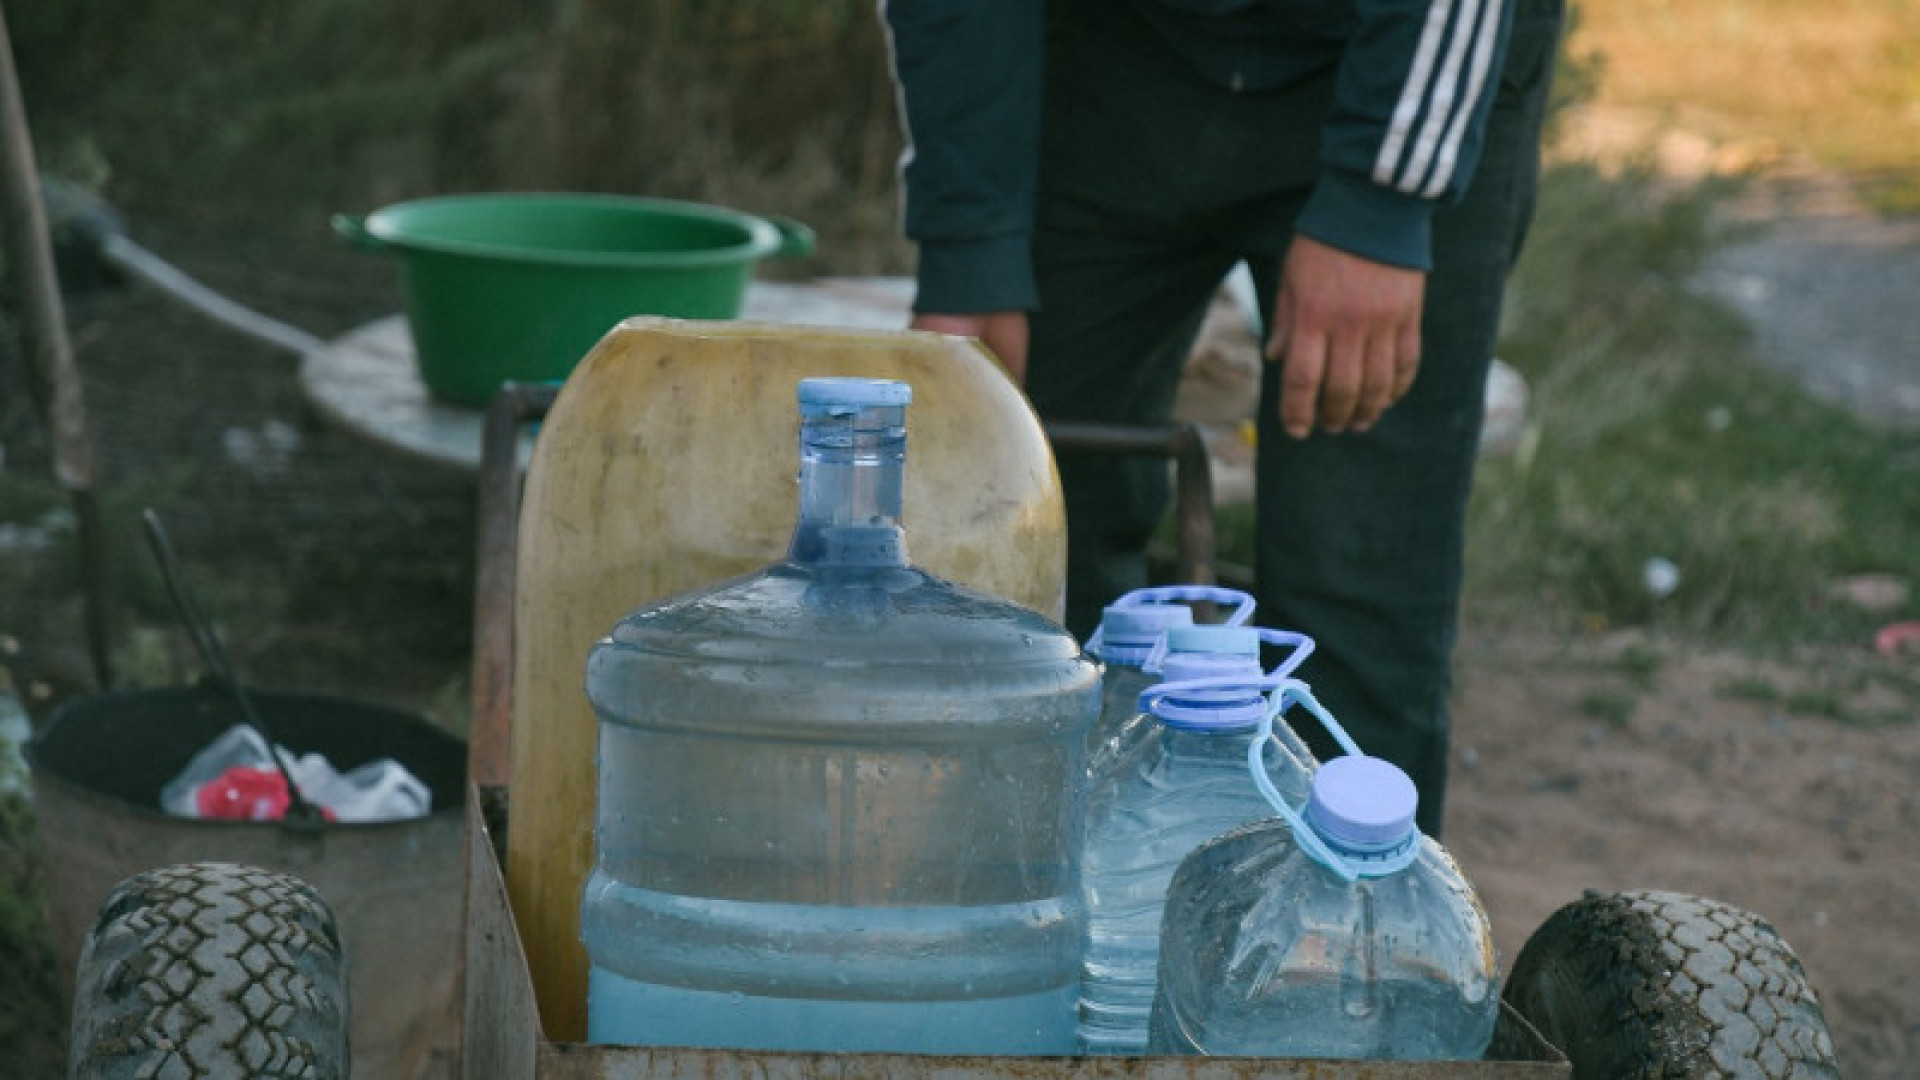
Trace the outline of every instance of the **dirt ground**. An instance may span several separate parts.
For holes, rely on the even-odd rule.
[[[1585,889],[1666,888],[1709,895],[1762,914],[1798,952],[1821,996],[1849,1077],[1909,1077],[1920,1047],[1920,790],[1920,723],[1851,724],[1738,690],[1759,682],[1818,688],[1871,660],[1864,642],[1857,653],[1812,653],[1769,667],[1687,643],[1618,634],[1569,635],[1468,622],[1460,646],[1454,793],[1445,837],[1483,894],[1508,962],[1534,927]],[[142,675],[192,677],[197,666],[168,621],[130,524],[139,505],[158,506],[221,622],[242,670],[261,685],[349,694],[427,710],[452,724],[463,706],[473,535],[471,477],[408,463],[321,423],[301,396],[292,357],[214,326],[152,294],[128,288],[73,300],[70,314],[114,533],[115,639]],[[332,243],[324,219],[326,206],[292,218],[231,219],[217,203],[187,199],[122,206],[137,238],[225,294],[327,337],[399,309],[388,267]],[[0,549],[9,595],[0,598],[0,656],[37,716],[89,686],[77,593],[68,574],[16,572],[37,555],[20,545]],[[0,1060],[30,1069],[57,1060],[59,1012],[44,972],[0,965],[0,997],[12,1014]],[[36,431],[8,409],[6,470],[44,468]],[[23,372],[7,368],[0,398],[17,402]]]
[[[1786,670],[1672,641],[1646,641],[1632,635],[1560,641],[1468,625],[1461,646],[1454,783],[1446,836],[1488,906],[1503,956],[1509,958],[1550,913],[1588,889],[1660,888],[1719,898],[1763,916],[1796,951],[1821,999],[1848,1077],[1908,1077],[1920,1055],[1920,1015],[1914,1007],[1920,950],[1920,799],[1912,779],[1920,765],[1920,725],[1908,722],[1869,729],[1791,713],[1776,703],[1740,699],[1727,688],[1762,675],[1790,681],[1855,661],[1845,656],[1807,655]],[[1627,689],[1636,704],[1630,716],[1594,718],[1586,702]],[[1648,654],[1662,658],[1657,673],[1644,673]]]

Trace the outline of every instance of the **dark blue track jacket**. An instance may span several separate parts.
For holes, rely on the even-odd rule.
[[[1337,68],[1334,106],[1320,140],[1321,173],[1297,223],[1297,231],[1340,249],[1399,267],[1430,269],[1430,218],[1437,205],[1458,198],[1472,174],[1511,25],[1510,0],[1131,0],[1160,36],[1203,77],[1238,91],[1272,89]],[[952,314],[1031,309],[1038,303],[1030,257],[1037,178],[1045,23],[1044,0],[882,0],[909,146],[904,162],[906,234],[921,247],[919,311]]]

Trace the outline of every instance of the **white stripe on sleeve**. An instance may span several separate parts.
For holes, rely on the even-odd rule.
[[[1459,84],[1474,38],[1473,29],[1481,9],[1478,0],[1466,0],[1451,23],[1446,59],[1432,86],[1425,118],[1413,147],[1396,180],[1397,190],[1413,195],[1421,189],[1454,111],[1460,104]]]
[[[1477,34],[1467,91],[1457,105],[1433,173],[1421,195],[1428,198],[1438,198],[1451,182],[1457,166],[1458,154],[1467,127],[1484,88],[1490,71],[1502,17],[1502,0],[1490,0]]]
[[[1372,177],[1374,183],[1383,186],[1394,186],[1404,144],[1418,116],[1435,60],[1443,40],[1454,0],[1431,0],[1418,47],[1390,121],[1388,130],[1377,155]]]
[[[903,147],[896,166],[902,175],[915,159],[914,142],[904,84],[898,77],[899,70],[897,45],[889,16],[889,0],[877,0],[876,7],[890,71],[893,76],[895,107],[903,138]],[[901,209],[904,216],[904,196],[901,200]]]

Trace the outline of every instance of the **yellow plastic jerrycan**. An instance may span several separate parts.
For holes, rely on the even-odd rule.
[[[518,532],[506,877],[532,973],[544,1034],[554,1041],[584,1039],[588,962],[578,934],[582,887],[592,867],[597,723],[583,690],[588,649],[628,612],[666,597],[751,571],[783,558],[798,510],[796,384],[811,375],[902,379],[913,386],[903,511],[912,562],[930,572],[1061,619],[1065,576],[1064,510],[1049,444],[1025,397],[984,350],[971,340],[915,331],[858,331],[635,317],[611,330],[570,375],[542,426],[526,480]]]

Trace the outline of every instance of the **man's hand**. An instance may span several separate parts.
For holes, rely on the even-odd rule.
[[[921,314],[914,317],[910,324],[911,328],[977,338],[992,352],[1016,384],[1023,385],[1028,351],[1029,333],[1028,315],[1024,310],[960,315]]]
[[[1306,438],[1316,426],[1331,433],[1367,431],[1412,385],[1420,359],[1420,335],[1425,273],[1371,261],[1296,234],[1284,265],[1265,357],[1284,364],[1280,418],[1289,437]]]

